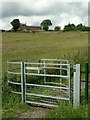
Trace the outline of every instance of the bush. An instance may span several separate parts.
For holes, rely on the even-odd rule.
[[[62,29],[58,26],[57,26],[53,29],[56,31],[60,31]]]

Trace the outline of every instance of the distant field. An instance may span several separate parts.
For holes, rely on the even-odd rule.
[[[77,52],[80,51],[82,52],[86,50],[87,49],[88,41],[88,32],[83,32],[77,31],[79,32],[45,32],[27,33],[23,33],[15,32],[17,33],[11,32],[6,32],[2,34],[3,48],[3,60],[4,64],[5,64],[7,60],[29,60],[29,61],[34,58],[36,59],[36,58],[40,59],[41,58],[62,58],[68,55],[72,55]]]

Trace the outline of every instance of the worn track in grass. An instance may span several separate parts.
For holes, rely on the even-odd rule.
[[[26,111],[26,112],[22,113],[17,117],[19,118],[44,118],[44,117],[50,109],[46,108],[38,107],[32,107],[31,109]]]

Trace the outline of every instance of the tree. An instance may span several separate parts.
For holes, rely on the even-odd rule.
[[[73,24],[70,25],[71,30],[75,30],[75,25]]]
[[[83,27],[81,31],[90,31],[90,27],[84,26]]]
[[[47,19],[45,20],[43,20],[40,25],[41,25],[41,26],[43,30],[48,31],[50,25],[51,26],[52,25],[51,20]]]
[[[61,29],[61,27],[59,26],[55,26],[54,30],[56,31],[60,31]]]
[[[12,25],[14,30],[17,31],[17,30],[20,26],[20,22],[19,19],[15,19],[11,22],[11,26]]]
[[[82,30],[84,26],[83,27],[82,23],[81,23],[77,25],[76,28],[78,30]]]
[[[70,23],[64,27],[64,31],[74,31],[75,29],[75,25],[74,24],[70,24]]]

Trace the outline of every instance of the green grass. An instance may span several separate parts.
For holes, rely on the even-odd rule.
[[[10,118],[15,117],[20,113],[25,111],[29,108],[28,107],[26,104],[22,104],[21,100],[19,96],[8,92],[4,93],[3,94],[3,99],[2,97],[3,102],[2,107],[3,107],[2,114],[3,118]]]
[[[79,32],[44,32],[28,33],[10,32],[8,32],[2,33],[2,42],[3,52],[2,50],[3,70],[3,92],[2,96],[3,98],[3,117],[7,118],[12,117],[14,117],[21,112],[26,108],[27,108],[26,105],[22,105],[21,101],[19,96],[13,95],[15,94],[10,93],[10,90],[7,84],[7,78],[4,77],[6,74],[7,66],[6,62],[10,60],[23,60],[23,61],[27,60],[29,61],[33,59],[50,58],[62,58],[67,59],[73,63],[81,63],[83,66],[83,64],[87,59],[87,55],[88,37],[88,32],[83,32],[77,31]],[[59,108],[55,111],[57,111],[58,115],[56,115],[57,118],[59,115]],[[86,111],[86,106],[82,106],[84,111]],[[74,108],[71,108],[72,112],[74,113]],[[79,107],[77,111],[80,111],[81,107],[79,110]],[[67,108],[66,107],[66,112],[68,112]],[[85,113],[85,116],[87,116],[87,113]],[[78,113],[76,113],[77,115],[75,116],[78,116]],[[61,114],[61,118],[62,116],[64,114]],[[51,115],[54,117],[56,117],[55,116]],[[65,110],[64,108],[63,112]],[[66,115],[65,117],[67,117]]]
[[[25,60],[29,60],[35,58],[60,58],[69,56],[73,56],[73,55],[78,53],[78,50],[82,55],[82,52],[87,50],[88,42],[88,33],[86,32],[59,32],[61,33],[53,32],[38,32],[34,34],[32,33],[4,33],[2,34],[3,42],[3,61],[5,64],[7,60]]]
[[[68,104],[68,102],[61,102],[58,106],[58,107],[49,111],[46,115],[44,119],[48,120],[47,119],[47,118],[50,119],[50,118],[53,119],[53,118],[56,119],[54,118],[58,119],[56,118],[61,119],[68,119],[73,120],[75,118],[76,119],[80,119],[84,120],[84,119],[88,120],[89,117],[90,119],[89,112],[90,102],[90,98],[89,96],[88,103],[86,102],[85,97],[85,92],[83,92],[85,91],[81,92],[81,98],[80,105],[79,106],[75,108],[73,105],[74,104]]]
[[[76,119],[81,118],[88,118],[88,105],[82,105],[76,108],[75,108],[71,105],[60,104],[59,107],[53,110],[52,110],[49,112],[48,113],[45,117],[45,119],[50,118],[78,118]]]
[[[88,32],[83,32],[79,31],[77,32],[44,32],[28,33],[10,32],[8,32],[2,33],[2,46],[3,50],[2,53],[3,67],[3,71],[4,73],[7,67],[7,66],[6,62],[10,60],[21,60],[25,61],[26,60],[31,61],[31,59],[51,58],[62,58],[67,59],[71,62],[69,63],[79,63],[83,65],[83,63],[87,60],[87,56],[88,40]]]

